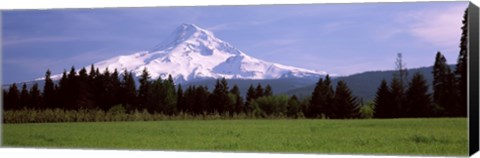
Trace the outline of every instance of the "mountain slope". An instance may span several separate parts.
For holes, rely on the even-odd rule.
[[[182,24],[166,39],[151,50],[139,52],[129,55],[118,56],[93,64],[101,70],[108,68],[111,72],[115,69],[122,71],[126,69],[133,72],[135,76],[139,76],[145,67],[149,72],[152,78],[166,78],[171,75],[176,83],[182,83],[202,80],[207,79],[223,78],[230,79],[272,79],[296,77],[301,78],[305,77],[316,78],[326,74],[325,72],[316,71],[273,63],[251,57],[229,44],[215,37],[213,33],[192,24]],[[54,75],[52,78],[58,79],[62,75]]]

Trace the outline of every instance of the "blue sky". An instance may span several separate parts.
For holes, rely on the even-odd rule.
[[[326,71],[333,74],[346,75],[373,70],[384,70],[393,69],[396,53],[401,52],[408,68],[433,65],[436,51],[440,51],[447,57],[447,62],[452,64],[456,62],[461,31],[461,21],[468,2],[423,2],[419,3],[374,3],[352,4],[279,5],[243,6],[176,7],[138,8],[92,9],[21,10],[15,11],[2,11],[2,49],[3,82],[8,83],[26,81],[42,77],[47,69],[51,69],[55,75],[73,66],[79,68],[115,56],[133,53],[137,51],[148,50],[163,40],[181,23],[192,23],[211,31],[219,38],[230,43],[249,55],[268,61],[310,69]]]

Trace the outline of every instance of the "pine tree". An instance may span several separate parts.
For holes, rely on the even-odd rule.
[[[392,109],[396,113],[392,113],[392,117],[403,117],[406,115],[408,115],[405,108],[403,107],[406,101],[405,98],[405,90],[408,84],[407,85],[408,79],[408,71],[406,67],[406,63],[404,61],[403,63],[403,58],[402,53],[397,53],[397,57],[395,63],[396,71],[393,75],[392,81],[390,87],[391,87],[392,101],[393,106]]]
[[[78,96],[76,100],[75,99],[75,104],[76,104],[81,108],[91,108],[91,109],[95,108],[93,94],[91,87],[89,83],[89,76],[85,68],[82,68],[79,72],[79,74],[77,80],[77,85]]]
[[[396,78],[398,79],[400,84],[403,90],[406,86],[408,81],[408,72],[406,67],[406,63],[404,62],[403,61],[402,57],[402,53],[397,53],[397,57],[395,63],[397,72],[393,73],[395,79]]]
[[[264,96],[272,96],[273,95],[272,88],[268,83],[267,85],[264,92]]]
[[[119,77],[119,73],[117,69],[115,68],[113,73],[111,75],[110,79],[111,85],[110,90],[110,94],[108,98],[112,100],[110,100],[110,105],[111,107],[122,103],[120,99],[119,99],[121,95],[120,89],[121,91],[121,83]]]
[[[121,95],[122,97],[120,98],[122,102],[123,106],[125,106],[128,111],[131,112],[131,111],[136,109],[137,106],[136,101],[137,100],[136,97],[137,97],[135,81],[134,80],[133,75],[132,73],[125,70],[123,74],[123,79],[121,82]]]
[[[106,98],[105,94],[106,90],[105,79],[107,78],[105,74],[100,73],[100,72],[99,68],[96,68],[94,72],[89,74],[89,78],[94,80],[91,81],[92,89],[94,96],[94,101],[93,101],[95,106],[93,106],[104,110],[108,110],[106,107],[106,103],[105,98]]]
[[[148,101],[150,89],[150,86],[151,84],[149,80],[150,80],[150,75],[145,67],[144,70],[143,70],[139,80],[140,83],[138,93],[138,106],[140,109],[144,109],[148,108],[146,107],[149,101]]]
[[[4,105],[5,110],[10,110],[19,109],[19,102],[20,96],[18,89],[15,82],[9,88],[7,95],[5,98],[5,107]]]
[[[463,23],[462,30],[461,41],[460,46],[460,50],[456,66],[455,74],[456,82],[457,92],[459,95],[458,101],[456,109],[455,116],[467,117],[467,78],[468,78],[467,74],[468,70],[467,71],[468,47],[468,16],[467,18],[468,13],[468,9],[466,9],[464,15],[462,23]]]
[[[93,80],[97,75],[96,73],[94,64],[92,64],[90,68],[89,74],[89,78],[92,82]]]
[[[106,67],[102,74],[101,74],[97,77],[98,79],[98,84],[102,84],[100,85],[98,85],[99,96],[97,102],[99,102],[100,108],[105,111],[106,111],[112,107],[112,102],[114,95],[113,97],[114,92],[112,91],[113,87],[112,79],[112,75],[110,72],[108,67]]]
[[[347,85],[343,80],[341,80],[337,82],[337,84],[333,101],[333,106],[335,107],[332,116],[332,118],[338,118],[342,119],[349,118],[353,118],[358,117],[359,104],[357,100],[357,98],[352,95],[351,91]]]
[[[312,117],[321,117],[322,115],[326,117],[333,117],[333,112],[334,110],[332,104],[333,99],[334,95],[332,86],[331,85],[331,81],[329,75],[326,75],[325,80],[321,79],[319,79],[313,92],[312,93],[312,97],[310,103],[310,108],[309,108],[307,116]]]
[[[327,74],[324,81],[324,95],[326,99],[325,105],[323,110],[322,108],[321,111],[325,111],[326,116],[329,117],[334,117],[333,110],[334,112],[335,108],[333,105],[334,93],[333,88],[331,84],[331,80],[328,74]]]
[[[445,57],[439,52],[437,53],[433,69],[433,85],[432,83],[433,89],[433,100],[438,110],[435,112],[437,116],[440,115],[440,111],[444,111],[444,116],[454,116],[455,113],[451,113],[456,111],[457,97],[458,94],[456,93],[454,77],[451,71],[449,66],[447,65]]]
[[[149,92],[148,99],[147,97],[148,102],[146,105],[147,110],[151,113],[155,113],[153,112],[160,113],[165,113],[165,107],[164,100],[166,95],[166,91],[164,86],[164,82],[161,77],[158,77],[158,79],[154,81],[152,81],[149,90],[148,94]]]
[[[184,112],[184,114],[187,110],[186,106],[185,105],[185,99],[183,90],[181,84],[179,84],[177,90],[177,107],[179,112]]]
[[[326,77],[325,75],[325,80],[321,78],[320,78],[315,87],[315,88],[312,93],[312,97],[310,101],[310,106],[307,115],[309,117],[322,117],[320,116],[329,117],[333,117],[333,112],[334,110],[332,105],[333,97],[333,89],[331,83],[330,77],[328,74]]]
[[[264,90],[260,83],[259,82],[255,90],[255,98],[259,98],[265,96]]]
[[[250,113],[253,108],[251,105],[251,102],[257,98],[256,95],[256,93],[255,89],[251,83],[247,91],[246,98],[245,106],[244,110],[246,113]]]
[[[211,102],[213,106],[213,110],[218,112],[221,113],[225,112],[226,110],[228,111],[232,104],[229,99],[228,94],[228,84],[224,77],[220,80],[221,79],[217,79],[216,84],[210,99],[210,104]]]
[[[244,102],[242,96],[241,98],[239,87],[236,85],[234,85],[232,89],[231,88],[230,93],[234,95],[235,97],[235,105],[231,112],[234,112],[238,114],[242,112],[243,108],[243,106]]]
[[[3,109],[2,109],[3,111],[11,109],[10,108],[10,101],[8,97],[8,91],[4,89],[2,90],[3,94],[2,93],[3,97],[2,95],[3,102],[2,105]]]
[[[189,86],[186,90],[184,94],[184,99],[185,97],[184,103],[187,108],[187,112],[192,114],[195,115],[199,115],[205,113],[212,113],[214,110],[214,108],[211,101],[212,96],[211,95],[208,91],[207,87],[201,86],[198,87],[194,86]]]
[[[196,90],[195,86],[188,86],[186,90],[184,92],[183,99],[182,103],[185,108],[185,113],[194,114],[196,114],[196,111],[194,109],[194,99],[195,90]],[[213,111],[213,110],[214,109],[210,107],[212,106],[206,106],[207,107],[201,107],[206,109],[204,110],[208,112]],[[210,103],[209,105],[211,105]]]
[[[163,91],[165,91],[165,97],[163,98],[164,112],[167,114],[172,115],[177,113],[177,109],[176,102],[177,102],[176,97],[175,86],[171,75],[169,75],[167,79],[163,84]]]
[[[80,106],[77,101],[80,95],[78,90],[79,88],[79,84],[77,75],[76,70],[74,66],[72,66],[68,75],[67,76],[67,81],[68,79],[67,86],[68,84],[66,91],[67,92],[65,96],[66,98],[66,106],[70,109],[80,109]]]
[[[41,93],[38,87],[38,84],[36,83],[30,88],[29,95],[29,103],[28,105],[32,108],[37,109],[41,108],[42,102],[42,98]]]
[[[19,102],[19,106],[20,110],[22,108],[27,108],[29,101],[29,95],[26,84],[24,83],[23,82],[21,93],[20,91]]]
[[[322,78],[320,78],[318,82],[317,82],[313,92],[312,93],[312,97],[310,102],[310,106],[307,111],[308,111],[307,114],[308,117],[318,117],[320,114],[321,116],[322,110],[321,112],[322,107],[326,101],[325,97],[322,95],[322,91],[324,91],[324,82]]]
[[[412,80],[409,84],[409,86],[406,92],[406,105],[402,108],[404,108],[406,112],[405,117],[430,117],[432,114],[431,99],[429,94],[428,93],[428,86],[423,76],[419,73],[415,73],[413,76]]]
[[[402,117],[407,114],[405,114],[405,110],[402,105],[403,105],[404,101],[404,89],[402,85],[400,80],[396,77],[393,77],[390,85],[391,99],[391,112],[392,110],[391,117],[393,118],[397,118]]]
[[[374,117],[377,118],[392,118],[394,114],[395,111],[393,111],[392,95],[390,91],[386,81],[383,79],[378,89],[377,90],[375,100],[375,112]]]
[[[297,97],[295,96],[297,95],[293,95],[292,98],[291,96],[288,102],[287,111],[287,116],[291,118],[298,118],[298,114],[301,110],[300,108],[300,104]]]
[[[49,69],[46,71],[45,78],[45,82],[43,90],[43,98],[44,100],[42,105],[41,108],[51,108],[56,107],[55,99],[56,99],[55,93],[55,89],[53,81],[51,78],[51,73]]]
[[[62,74],[62,78],[60,79],[58,87],[56,89],[56,94],[55,101],[57,102],[53,108],[57,108],[68,109],[67,104],[68,104],[67,101],[68,100],[67,98],[69,86],[67,77],[67,73],[65,69]]]

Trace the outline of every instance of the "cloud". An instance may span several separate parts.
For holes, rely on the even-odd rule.
[[[22,38],[16,37],[4,38],[3,41],[2,45],[5,46],[15,45],[24,44],[39,43],[58,42],[64,42],[78,40],[77,38],[71,37],[53,36],[45,36],[43,37],[26,37]]]
[[[453,5],[448,8],[438,8],[418,11],[408,12],[398,16],[396,20],[401,23],[406,24],[406,28],[405,32],[433,45],[447,47],[453,47],[457,46],[460,39],[462,22],[464,11],[467,7],[463,4],[461,5]],[[403,32],[399,30],[395,30],[397,31],[392,33],[398,33]]]

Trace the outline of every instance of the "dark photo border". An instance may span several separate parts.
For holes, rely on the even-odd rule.
[[[469,22],[468,26],[469,34],[468,33],[469,39],[469,62],[469,99],[468,97],[469,105],[469,155],[471,156],[476,153],[479,149],[479,87],[479,26],[479,8],[474,4],[471,1],[468,8],[468,17]]]

